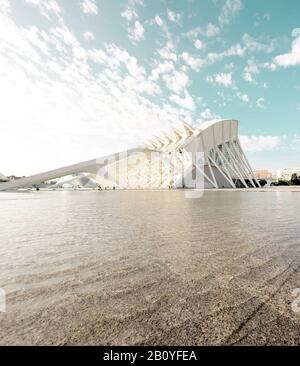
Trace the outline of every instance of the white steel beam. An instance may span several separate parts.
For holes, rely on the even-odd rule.
[[[235,152],[236,156],[236,157],[240,163],[240,168],[244,171],[247,176],[247,178],[253,187],[256,188],[255,183],[254,183],[252,178],[245,163],[242,158],[241,153],[241,152],[238,148],[237,144],[233,142],[232,143],[232,147]]]
[[[243,174],[241,174],[239,167],[236,160],[234,156],[228,147],[226,143],[224,145],[226,150],[232,161],[231,164],[235,167],[235,171],[245,188],[249,188],[248,187],[245,180],[244,179]]]
[[[224,156],[221,152],[221,151],[217,145],[216,150],[217,154],[220,159],[222,163],[222,168],[224,168],[228,176],[228,177],[232,184],[233,188],[236,188],[236,186],[229,171],[228,170],[226,164],[223,159],[222,155]]]
[[[224,172],[222,170],[211,156],[208,156],[208,157],[210,160],[214,165],[217,169],[223,176],[228,182],[232,187],[232,188],[236,188],[234,182],[228,178]]]
[[[241,147],[239,139],[237,139],[237,145],[238,145],[241,152],[241,154],[245,162],[248,167],[249,171],[252,176],[254,181],[258,184],[259,188],[261,188],[261,186],[259,182],[255,177],[254,173],[248,160],[246,156],[243,151],[242,147]]]

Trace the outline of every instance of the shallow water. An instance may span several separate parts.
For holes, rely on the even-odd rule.
[[[95,191],[0,193],[0,287],[6,291],[6,313],[0,313],[0,344],[148,344],[171,345],[216,344],[300,344],[300,315],[292,310],[294,289],[300,287],[300,193],[284,192],[206,192],[201,199],[186,199],[184,191]]]

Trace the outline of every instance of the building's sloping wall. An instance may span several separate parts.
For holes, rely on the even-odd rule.
[[[96,182],[102,185],[113,185],[119,188],[147,189],[152,188],[180,188],[184,179],[182,166],[200,171],[206,188],[235,188],[238,181],[238,186],[245,187],[251,186],[255,187],[260,185],[255,178],[252,170],[238,140],[238,120],[219,120],[204,123],[194,128],[184,123],[180,126],[153,138],[140,148],[132,149],[126,152],[113,154],[105,157],[80,163],[6,183],[0,183],[0,190],[14,189],[36,185],[46,181],[78,173],[92,173]],[[115,177],[110,176],[104,177],[100,176],[99,171],[118,166],[124,161],[131,163],[123,176],[118,168],[119,175]],[[157,172],[151,170],[151,161],[153,152],[159,161]],[[204,156],[201,168],[191,156],[196,155],[201,152]],[[162,169],[169,159],[172,163],[172,172]]]

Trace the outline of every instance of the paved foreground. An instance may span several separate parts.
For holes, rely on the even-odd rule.
[[[300,283],[300,199],[297,193],[223,192],[207,192],[201,200],[186,199],[183,192],[60,192],[12,193],[1,196],[2,220],[3,229],[0,234],[0,286],[7,292],[7,313],[0,313],[0,345],[77,345],[227,345],[242,344],[263,345],[300,344],[300,307],[298,303]]]

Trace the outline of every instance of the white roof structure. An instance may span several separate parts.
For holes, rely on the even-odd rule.
[[[5,182],[9,181],[9,180],[6,176],[1,173],[0,174],[0,182]]]
[[[28,186],[37,185],[42,182],[75,174],[88,173],[91,178],[102,186],[115,186],[116,188],[139,189],[195,188],[185,185],[185,168],[195,171],[200,172],[204,182],[205,188],[236,188],[261,187],[256,179],[249,163],[241,147],[238,136],[238,120],[221,119],[207,122],[194,126],[184,123],[172,128],[168,131],[163,131],[139,147],[129,150],[46,172],[7,183],[0,183],[0,190],[15,189]],[[202,165],[192,157],[198,154],[202,154]]]

